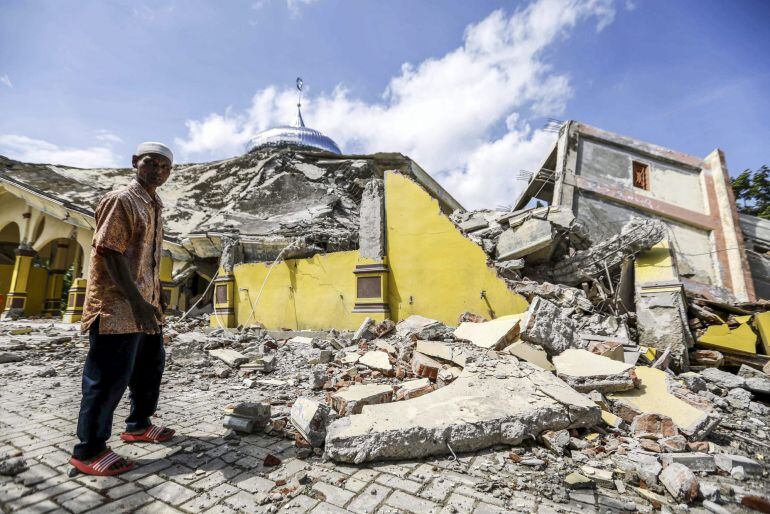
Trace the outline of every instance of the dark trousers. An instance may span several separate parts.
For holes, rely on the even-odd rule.
[[[98,334],[98,318],[90,328],[89,337],[89,350],[85,363],[82,382],[82,397],[77,429],[77,435],[80,441],[74,448],[73,456],[81,461],[91,458],[106,450],[106,442],[110,438],[113,420],[113,414],[127,387],[130,391],[130,413],[126,420],[126,431],[140,430],[151,425],[150,418],[157,408],[160,385],[165,363],[165,352],[160,334],[153,335],[140,333],[116,334]]]

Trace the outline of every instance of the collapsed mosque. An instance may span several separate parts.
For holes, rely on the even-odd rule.
[[[684,289],[710,299],[751,301],[768,293],[767,221],[737,214],[722,151],[700,159],[570,121],[562,125],[558,139],[510,211],[467,211],[411,158],[400,154],[345,155],[330,137],[305,126],[299,106],[295,124],[267,129],[253,136],[244,155],[208,163],[175,165],[169,180],[159,192],[165,206],[165,234],[160,276],[170,311],[211,311],[211,325],[225,327],[260,324],[268,328],[313,329],[356,329],[367,318],[398,321],[417,313],[455,326],[461,313],[474,312],[490,318],[523,312],[531,299],[532,279],[588,288],[593,296],[605,294],[595,285],[595,276],[631,273],[630,258],[657,244],[656,254],[637,258],[637,277],[647,277],[639,298],[679,295],[670,305],[681,310]],[[105,192],[130,182],[133,169],[79,169],[62,165],[22,163],[0,156],[0,292],[4,299],[4,317],[61,316],[67,322],[77,322],[82,311],[97,201]],[[622,281],[625,307],[633,304],[634,286]],[[742,228],[752,246],[747,251]],[[663,220],[663,225],[649,225],[650,220]]]

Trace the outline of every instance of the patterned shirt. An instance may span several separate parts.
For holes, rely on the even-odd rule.
[[[95,213],[96,227],[93,239],[89,273],[81,327],[84,333],[99,316],[99,333],[106,334],[135,333],[140,332],[128,302],[108,273],[104,256],[100,253],[100,249],[108,249],[121,253],[126,257],[130,274],[143,298],[160,309],[161,293],[159,274],[162,246],[162,202],[156,194],[153,199],[144,188],[134,179],[128,186],[106,194],[100,201]]]

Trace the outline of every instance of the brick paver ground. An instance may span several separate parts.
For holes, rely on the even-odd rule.
[[[159,445],[145,443],[125,445],[117,437],[128,410],[126,397],[119,407],[110,445],[117,451],[138,461],[137,469],[118,477],[67,476],[68,460],[75,438],[76,419],[80,397],[80,379],[72,372],[48,378],[33,376],[44,366],[56,361],[55,355],[36,362],[0,364],[0,453],[21,451],[30,469],[14,477],[0,476],[0,505],[5,512],[79,512],[294,513],[470,513],[584,511],[577,505],[557,504],[529,493],[508,490],[478,486],[526,479],[526,470],[509,462],[507,448],[460,456],[459,460],[435,459],[368,464],[363,466],[339,465],[315,455],[307,460],[297,460],[291,440],[262,434],[243,437],[237,444],[223,439],[222,408],[233,399],[215,391],[203,390],[198,380],[186,380],[181,371],[168,371],[159,407],[157,422],[175,428],[178,435],[170,442]],[[269,452],[283,460],[280,467],[263,468],[262,461]],[[59,363],[59,367],[72,367],[81,363]]]

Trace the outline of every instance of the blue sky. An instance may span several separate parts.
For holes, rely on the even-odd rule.
[[[128,165],[135,143],[144,140],[168,141],[181,161],[198,162],[240,154],[246,141],[257,130],[293,121],[293,79],[300,74],[306,82],[306,124],[325,131],[347,152],[400,151],[413,157],[468,207],[510,204],[521,185],[515,178],[517,170],[535,168],[554,136],[539,130],[549,116],[580,121],[699,156],[721,146],[733,173],[770,162],[770,1],[542,0],[532,2],[277,0],[215,2],[166,0],[152,2],[39,0],[34,2],[6,0],[0,4],[0,154],[19,159],[94,167]]]

